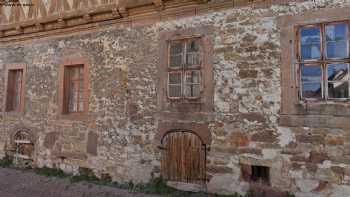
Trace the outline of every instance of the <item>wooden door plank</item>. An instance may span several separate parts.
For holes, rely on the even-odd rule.
[[[162,175],[165,179],[173,181],[185,182],[198,183],[202,183],[205,179],[205,167],[206,163],[205,154],[205,148],[202,143],[198,136],[188,132],[176,132],[168,134],[163,141],[165,149],[162,153],[161,168]]]

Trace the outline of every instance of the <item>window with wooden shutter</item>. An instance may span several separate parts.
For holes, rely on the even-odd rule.
[[[24,70],[23,65],[16,65],[12,66],[9,66],[8,70],[7,71],[7,77],[6,98],[5,111],[8,112],[19,112],[23,110],[24,94]]]
[[[65,113],[70,113],[83,112],[84,110],[84,65],[74,65],[70,66],[65,66],[64,71],[64,80],[63,111]]]
[[[202,184],[206,181],[206,147],[198,136],[190,132],[180,131],[176,132],[172,132],[168,134],[163,138],[162,143],[163,148],[161,166],[161,171],[162,175],[166,180],[171,181]]]

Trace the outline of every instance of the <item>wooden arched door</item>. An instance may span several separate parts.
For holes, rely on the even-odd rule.
[[[21,159],[31,159],[33,158],[34,148],[34,143],[32,142],[32,138],[28,132],[24,131],[19,131],[15,134],[14,139],[14,141],[16,150],[15,157],[17,157]]]
[[[206,148],[199,137],[191,132],[183,131],[178,131],[169,133],[163,138],[162,142],[163,148],[161,166],[161,171],[163,178],[169,181],[183,182],[192,183],[196,183],[200,184],[205,182],[206,178]]]

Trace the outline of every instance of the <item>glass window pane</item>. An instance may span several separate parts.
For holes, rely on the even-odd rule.
[[[200,95],[200,85],[198,84],[189,84],[185,86],[185,96],[188,97],[199,97]]]
[[[195,83],[196,84],[200,83],[200,71],[189,71],[191,72],[186,72],[186,83],[189,84]]]
[[[301,45],[301,59],[304,60],[319,59],[320,57],[320,44],[312,44],[310,45]]]
[[[187,45],[187,52],[199,52],[200,45],[199,40],[190,40]]]
[[[305,98],[322,98],[322,92],[321,83],[302,83],[302,97]]]
[[[341,24],[333,24],[327,25],[325,26],[326,44],[326,50],[325,50],[327,59],[328,58],[344,58],[348,57],[348,28],[347,24],[343,23],[339,23]]]
[[[83,79],[83,66],[79,66],[78,70],[79,68],[79,78],[82,79]]]
[[[170,47],[170,58],[169,67],[181,67],[182,63],[182,62],[183,44],[180,42],[171,42]]]
[[[177,67],[181,67],[182,63],[182,56],[181,54],[179,55],[174,55],[170,57],[170,63],[169,67],[175,67],[173,68]]]
[[[348,93],[349,88],[349,85],[347,81],[342,81],[338,82],[329,82],[328,85],[328,97],[331,98],[348,98],[349,96],[349,91]]]
[[[67,87],[68,99],[68,112],[82,112],[83,110],[83,106],[84,96],[83,91],[84,93],[84,78],[83,74],[84,66],[82,65],[78,65],[76,66],[68,66],[66,71],[67,75],[65,80],[67,80]]]
[[[183,43],[178,41],[179,42],[171,42],[170,53],[173,54],[178,54],[182,53],[183,45]]]
[[[199,52],[190,52],[192,53],[187,53],[186,57],[187,65],[188,66],[195,65],[199,65],[200,63],[200,57]]]
[[[78,107],[79,105],[79,110],[77,111],[83,111],[84,107],[84,95],[83,88],[82,84],[84,84],[80,82],[81,86],[79,90],[79,98],[78,103],[79,101]]]
[[[321,81],[322,71],[321,72],[321,67],[317,65],[311,65],[305,66],[303,63],[301,66],[301,79],[303,82],[312,81]]]
[[[78,94],[79,80],[78,83],[76,81],[72,81],[70,85],[69,98],[69,112],[77,112],[78,110]]]
[[[331,64],[327,65],[327,77],[329,81],[345,80],[349,80],[348,73],[348,64]]]
[[[15,109],[19,106],[20,102],[21,94],[21,90],[22,74],[23,74],[22,70],[16,70],[15,72],[14,70],[15,76],[14,93],[14,100],[13,105],[14,103],[13,109]]]
[[[182,78],[182,74],[180,73],[169,73],[169,84],[179,84],[181,85]]]
[[[80,70],[79,67],[75,67],[75,66],[71,68],[70,67],[72,80],[79,80],[79,75],[80,77],[79,70]]]
[[[334,24],[326,25],[325,27],[326,37],[326,41],[333,41],[346,40],[348,35],[348,29],[347,24],[343,23],[338,23],[340,24]]]
[[[333,42],[327,42],[326,47],[326,57],[329,58],[347,58],[348,56],[348,49],[347,51],[348,46],[347,41],[339,41],[335,42],[331,41]]]
[[[186,62],[188,66],[195,65],[199,65],[200,63],[200,45],[199,40],[192,40],[188,42],[187,45]]]
[[[80,99],[79,102],[79,112],[83,112],[84,108],[84,103],[82,99]]]
[[[169,91],[168,93],[169,97],[181,97],[181,85],[169,85],[168,89],[169,88],[168,92]]]
[[[319,59],[320,57],[320,28],[318,27],[303,27],[301,28],[300,29],[300,38],[301,54],[301,58],[302,60],[315,59]]]

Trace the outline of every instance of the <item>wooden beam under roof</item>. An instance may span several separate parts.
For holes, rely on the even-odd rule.
[[[164,4],[163,0],[153,0],[153,3],[156,7],[157,8],[160,10],[164,8]]]
[[[86,24],[90,24],[89,27],[98,26],[98,22],[106,21],[106,24],[117,23],[125,24],[133,20],[132,24],[138,24],[138,21],[143,21],[142,24],[149,23],[153,21],[160,20],[159,15],[163,19],[200,14],[219,9],[234,8],[249,6],[268,6],[272,4],[285,4],[296,0],[74,0],[72,5],[69,0],[46,0],[50,2],[50,5],[44,4],[45,0],[31,0],[37,4],[28,9],[28,12],[24,13],[23,10],[16,10],[16,13],[12,13],[4,12],[3,8],[0,11],[0,42],[4,40],[9,41],[18,37],[28,38],[37,33],[41,35],[52,34],[50,31],[67,31]],[[297,0],[301,2],[305,0]]]

